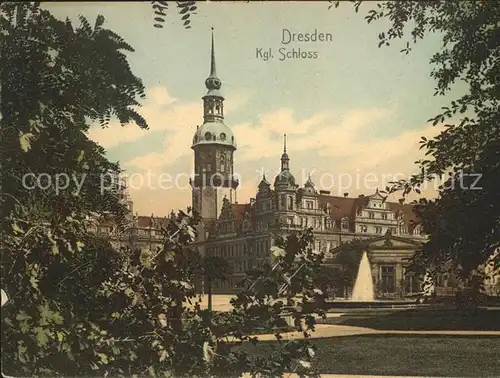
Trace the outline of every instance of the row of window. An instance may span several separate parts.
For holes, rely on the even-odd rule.
[[[220,246],[216,247],[212,247],[208,249],[208,254],[214,256],[219,256],[223,258],[238,257],[242,257],[246,255],[247,249],[247,243],[238,243],[236,244],[224,244]],[[253,249],[252,243],[248,247],[248,251],[251,255],[254,249],[255,251],[257,255],[263,255],[269,252],[270,248],[270,240],[265,240],[256,240]]]
[[[384,233],[385,232],[390,231],[390,233],[394,235],[397,234],[397,228],[395,227],[384,228],[380,226],[369,227],[366,225],[359,225],[358,230],[362,233],[368,233],[371,229],[371,233],[380,234]],[[404,234],[408,233],[407,227],[403,225],[399,227],[399,232],[400,234]]]
[[[380,214],[382,215],[379,217],[381,218],[375,216],[376,213],[372,211],[369,211],[368,214],[368,218],[373,219],[379,218],[380,219],[384,220],[388,220],[389,218],[389,214],[385,212]],[[359,210],[358,208],[357,214],[358,216],[362,216],[363,214],[363,210],[361,207]]]
[[[381,203],[376,202],[372,202],[368,205],[371,207],[376,208],[382,208],[380,209],[384,208],[384,204],[380,202]]]
[[[295,205],[294,204],[294,200],[292,196],[281,195],[280,200],[280,208],[286,208],[289,210],[294,210]],[[312,210],[315,208],[314,203],[314,201],[310,200],[306,200],[305,203],[305,209]]]

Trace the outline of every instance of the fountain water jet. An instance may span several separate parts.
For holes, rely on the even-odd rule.
[[[374,291],[370,263],[366,251],[365,251],[362,256],[359,267],[357,276],[353,290],[351,298],[352,301],[374,301]]]

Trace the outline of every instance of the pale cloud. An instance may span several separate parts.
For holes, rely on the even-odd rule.
[[[92,127],[89,132],[89,138],[97,142],[107,149],[127,143],[135,142],[148,135],[156,132],[159,138],[164,139],[164,149],[161,153],[168,162],[173,162],[176,158],[191,153],[184,147],[190,144],[196,126],[202,122],[202,101],[182,102],[171,96],[166,88],[159,86],[148,90],[146,103],[138,111],[146,120],[149,126],[149,130],[143,130],[133,123],[122,127],[116,122],[112,122],[108,128]],[[231,94],[231,102],[225,106],[225,114],[230,113],[248,101],[248,94],[241,92]],[[133,166],[158,165],[158,153],[153,153],[149,155],[140,157],[124,164]]]
[[[148,95],[149,97],[155,104],[160,105],[170,105],[176,101],[176,99],[171,96],[168,92],[166,88],[162,86],[158,86],[150,89]]]
[[[355,142],[364,127],[369,127],[371,122],[387,117],[392,112],[387,109],[368,109],[352,110],[343,116],[330,112],[321,113],[302,120],[297,120],[292,109],[280,109],[260,116],[258,124],[252,125],[248,123],[236,125],[233,129],[239,148],[238,158],[240,162],[258,160],[263,156],[270,157],[282,154],[283,134],[287,133],[287,142],[289,151],[316,150],[323,156],[346,156],[354,153],[361,147]],[[279,139],[275,138],[279,133]]]
[[[287,148],[292,161],[291,168],[298,184],[303,184],[310,171],[318,189],[332,189],[332,195],[339,195],[346,190],[351,195],[368,194],[375,190],[363,181],[369,174],[380,180],[397,173],[407,177],[417,169],[414,162],[423,155],[418,143],[421,136],[432,137],[439,132],[441,128],[424,125],[417,127],[408,127],[384,138],[365,137],[373,134],[374,125],[384,124],[388,127],[396,121],[392,118],[396,110],[392,108],[353,109],[343,114],[333,111],[328,111],[302,118],[300,113],[288,108],[280,108],[274,111],[258,115],[257,121],[237,124],[232,127],[238,147],[235,157],[235,171],[243,177],[237,196],[239,202],[246,202],[256,194],[256,187],[264,170],[271,184],[279,169],[279,160],[283,146],[283,134],[287,133]],[[148,92],[148,100],[141,111],[150,126],[149,132],[132,125],[125,126],[118,134],[114,129],[94,129],[90,136],[106,148],[128,143],[127,148],[132,148],[145,134],[154,133],[164,142],[162,148],[134,158],[122,164],[127,170],[157,175],[178,172],[185,176],[192,172],[192,152],[190,148],[195,127],[202,123],[202,100],[183,103],[171,96],[164,87],[155,87]],[[191,203],[191,190],[185,177],[181,187],[174,185],[168,189],[160,189],[145,185],[130,192],[139,213],[154,213],[159,215],[170,212],[170,207],[183,208]],[[349,174],[355,179],[350,188],[328,188],[318,179],[324,173]],[[231,100],[225,108],[226,115],[244,105],[249,99],[248,93],[231,94]],[[376,187],[384,187],[386,182],[375,182]],[[261,161],[273,167],[261,167]],[[297,154],[308,157],[300,161]],[[355,175],[361,178],[360,183],[356,181]]]
[[[107,128],[101,128],[96,125],[89,130],[88,137],[105,148],[111,148],[124,143],[130,143],[138,140],[147,135],[148,131],[140,128],[136,125],[131,124],[123,126],[121,126],[118,121],[111,122]]]

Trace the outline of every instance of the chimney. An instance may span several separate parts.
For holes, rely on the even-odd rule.
[[[320,190],[320,194],[325,195],[330,195],[331,192],[327,190]]]
[[[349,194],[350,193],[346,192],[344,194],[344,198],[347,198]]]
[[[364,198],[364,194],[361,194],[357,197],[361,198]]]

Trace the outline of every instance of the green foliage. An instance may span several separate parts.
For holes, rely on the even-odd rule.
[[[224,280],[232,273],[231,265],[229,264],[228,260],[218,256],[210,256],[203,259],[202,264],[203,273],[205,278],[212,280],[217,280],[215,279]]]
[[[120,202],[116,187],[112,186],[110,173],[119,173],[118,165],[107,160],[104,149],[87,138],[88,121],[98,121],[105,126],[113,115],[123,124],[135,122],[141,127],[147,127],[143,118],[133,109],[139,105],[135,98],[144,95],[144,88],[140,80],[132,74],[123,51],[133,51],[117,34],[102,28],[104,20],[100,15],[93,28],[83,17],[79,27],[57,19],[34,3],[2,3],[0,21],[2,58],[0,66],[2,84],[1,157],[1,185],[0,202],[2,238],[0,242],[1,260],[1,286],[9,294],[9,301],[2,311],[2,355],[5,371],[18,375],[36,376],[43,375],[55,376],[63,372],[79,373],[88,370],[97,342],[82,338],[76,327],[80,324],[91,339],[98,335],[92,325],[94,288],[113,270],[113,251],[108,244],[94,238],[88,232],[96,216],[110,217],[118,226],[124,219],[127,210]],[[35,185],[39,176],[52,179],[52,185]]]
[[[107,160],[104,149],[86,137],[90,122],[96,121],[106,126],[114,116],[123,124],[132,122],[147,129],[146,121],[134,110],[139,104],[135,97],[144,95],[144,86],[131,72],[124,51],[134,51],[121,37],[102,27],[104,19],[99,15],[93,27],[82,17],[78,27],[57,19],[34,3],[1,3],[2,59],[0,64],[2,83],[1,208],[1,287],[9,295],[9,302],[2,309],[1,353],[4,372],[11,375],[40,377],[87,376],[200,376],[246,372],[279,375],[286,371],[313,372],[310,361],[315,352],[309,341],[310,332],[314,329],[313,311],[321,311],[323,297],[319,272],[322,255],[311,250],[312,234],[310,230],[278,240],[274,265],[264,264],[261,275],[248,277],[255,282],[239,294],[224,326],[212,321],[211,312],[201,310],[193,285],[203,267],[212,276],[228,270],[220,262],[202,259],[194,243],[199,215],[179,211],[164,230],[165,244],[155,251],[122,249],[118,251],[106,240],[96,237],[92,231],[96,221],[109,220],[118,228],[126,226],[128,214],[120,199],[119,189],[107,174],[120,172],[119,165]],[[257,322],[271,326],[282,326],[284,311],[289,311],[298,329],[304,332],[304,340],[286,341],[278,334],[279,348],[267,358],[249,356],[237,347],[255,340],[251,336]],[[47,186],[43,188],[23,179],[26,173],[54,178],[66,174],[70,179],[66,187]]]
[[[416,207],[422,223],[423,230],[429,237],[429,241],[415,259],[415,264],[422,267],[435,265],[454,264],[464,276],[488,260],[492,253],[500,244],[500,193],[498,189],[500,182],[500,46],[498,42],[500,35],[500,1],[384,1],[372,6],[365,17],[368,23],[386,19],[391,22],[388,30],[379,34],[379,46],[389,46],[394,40],[406,38],[409,32],[408,40],[401,52],[407,55],[411,50],[411,45],[431,33],[440,33],[442,37],[442,48],[432,56],[430,62],[433,67],[431,75],[437,82],[434,95],[446,95],[458,81],[467,84],[467,93],[454,100],[439,114],[428,121],[435,125],[446,122],[445,129],[430,140],[422,137],[421,148],[426,150],[426,158],[418,161],[419,173],[411,176],[408,180],[401,180],[386,189],[387,193],[402,191],[404,197],[412,191],[420,193],[421,186],[427,181],[446,178],[440,188],[438,199],[430,201],[422,200]],[[355,12],[361,8],[362,1],[354,1]],[[500,266],[500,257],[496,257],[495,263]],[[338,7],[339,1],[332,4]]]
[[[191,15],[196,13],[197,6],[195,1],[177,1],[177,10],[180,16],[182,22],[185,29],[190,29]],[[169,7],[174,2],[160,1],[152,1],[152,6],[154,18],[154,22],[153,26],[157,28],[163,28],[163,24],[166,22],[165,18],[167,15],[167,11]]]
[[[314,314],[324,316],[325,302],[325,294],[318,288],[322,286],[321,263],[324,256],[311,248],[313,237],[311,228],[299,233],[292,233],[286,239],[278,237],[273,253],[273,259],[264,263],[260,268],[248,273],[249,284],[232,301],[234,322],[230,326],[230,335],[239,340],[255,343],[256,339],[250,336],[252,320],[266,322],[271,325],[280,326],[283,314],[288,312],[297,330],[303,333],[304,338],[297,340],[284,340],[280,333],[276,334],[277,343],[271,352],[264,357],[252,355],[242,350],[233,354],[240,361],[245,361],[246,371],[252,374],[262,374],[266,376],[279,376],[285,372],[295,372],[300,375],[307,374],[311,377],[315,372],[311,363],[314,352],[310,337],[316,323]],[[236,373],[234,362],[226,361],[217,364],[219,374]],[[225,348],[225,343],[218,341],[217,350]]]

